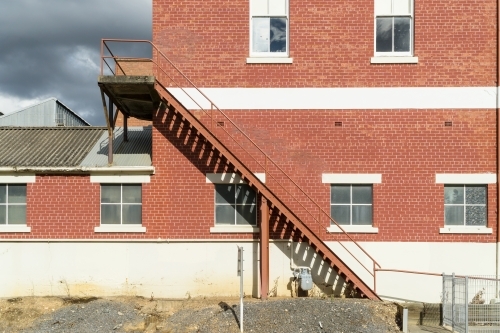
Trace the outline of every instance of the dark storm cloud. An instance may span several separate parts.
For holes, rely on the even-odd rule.
[[[104,125],[100,95],[97,85],[100,63],[100,42],[102,38],[151,39],[152,12],[152,0],[2,0],[0,6],[0,96],[21,99],[30,99],[54,97],[82,116],[93,125]]]

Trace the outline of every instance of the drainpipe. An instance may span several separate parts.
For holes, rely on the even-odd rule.
[[[497,58],[496,93],[496,131],[497,164],[496,162],[497,170],[496,169],[497,177],[497,207],[496,205],[497,216],[496,255],[496,298],[500,298],[498,284],[499,275],[500,245],[500,188],[499,184],[500,170],[500,94],[500,88],[499,90],[500,82],[500,0],[498,0],[497,3]]]
[[[267,300],[269,291],[269,209],[267,199],[262,196],[261,203],[261,210],[260,243],[260,248],[261,280],[261,300]]]

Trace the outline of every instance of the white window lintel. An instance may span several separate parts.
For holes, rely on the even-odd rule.
[[[150,175],[128,175],[124,174],[106,175],[97,175],[93,174],[95,175],[90,175],[90,183],[123,183],[125,184],[130,183],[150,183]]]
[[[375,184],[382,183],[382,174],[359,174],[327,173],[323,173],[322,176],[322,183],[335,184]]]
[[[436,174],[435,177],[436,184],[493,184],[497,182],[497,177],[495,173],[480,173],[476,174]]]
[[[238,174],[234,173],[207,173],[206,176],[206,183],[223,184],[231,184],[246,183],[240,178],[242,177]],[[254,173],[254,174],[261,182],[265,183],[266,179],[266,177],[265,173]]]
[[[259,233],[261,229],[255,226],[216,226],[210,228],[210,233]]]
[[[0,183],[13,184],[14,184],[35,183],[36,179],[36,178],[35,174],[17,174],[11,173],[13,174],[1,174],[0,177]]]

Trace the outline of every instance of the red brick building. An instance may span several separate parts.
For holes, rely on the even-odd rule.
[[[153,61],[123,61],[117,53],[116,77],[105,71],[98,81],[103,91],[130,121],[147,121],[130,125],[151,125],[150,162],[136,162],[133,148],[125,153],[121,162],[86,164],[93,156],[102,155],[105,145],[70,166],[77,169],[58,169],[53,159],[47,162],[51,170],[2,163],[5,183],[29,170],[34,178],[26,185],[26,233],[8,233],[0,226],[0,245],[13,252],[22,245],[46,253],[48,240],[68,255],[89,251],[97,257],[71,272],[59,265],[52,271],[75,290],[124,293],[178,297],[188,295],[237,294],[236,245],[245,247],[246,293],[264,297],[269,290],[280,295],[293,293],[293,267],[310,266],[316,286],[325,294],[370,295],[370,290],[380,297],[439,302],[441,277],[417,272],[495,275],[500,260],[497,253],[498,231],[498,18],[496,2],[387,0],[347,1],[240,0],[234,1],[153,0]],[[114,187],[118,183],[121,202],[112,202]],[[126,184],[140,185],[140,204],[135,191]],[[40,285],[50,286],[47,278],[38,280]],[[27,281],[17,294],[29,290]],[[130,146],[144,147],[129,138]],[[23,275],[36,274],[23,268]]]

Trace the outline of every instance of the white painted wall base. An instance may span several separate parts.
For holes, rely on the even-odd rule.
[[[259,262],[257,241],[211,242],[206,241],[170,242],[63,241],[57,242],[11,241],[1,240],[0,245],[0,297],[60,295],[71,296],[140,295],[148,298],[152,293],[159,298],[180,298],[202,296],[239,296],[239,279],[237,275],[237,246],[244,246],[244,291],[246,295],[259,297]],[[462,243],[412,243],[394,242],[374,243],[360,244],[386,269],[393,269],[452,274],[495,275],[496,244]],[[314,281],[317,286],[313,292],[339,295],[344,293],[344,282],[305,243],[294,244],[293,263],[290,259],[291,249],[288,242],[271,242],[270,251],[270,290],[278,296],[293,296],[292,266],[311,266]],[[381,297],[391,299],[430,302],[440,302],[441,286],[441,277],[395,272],[377,272],[376,291]],[[328,242],[329,246],[373,288],[373,277],[342,250],[338,243]],[[370,260],[360,259],[367,267],[371,267]],[[353,253],[360,252],[348,246]]]

